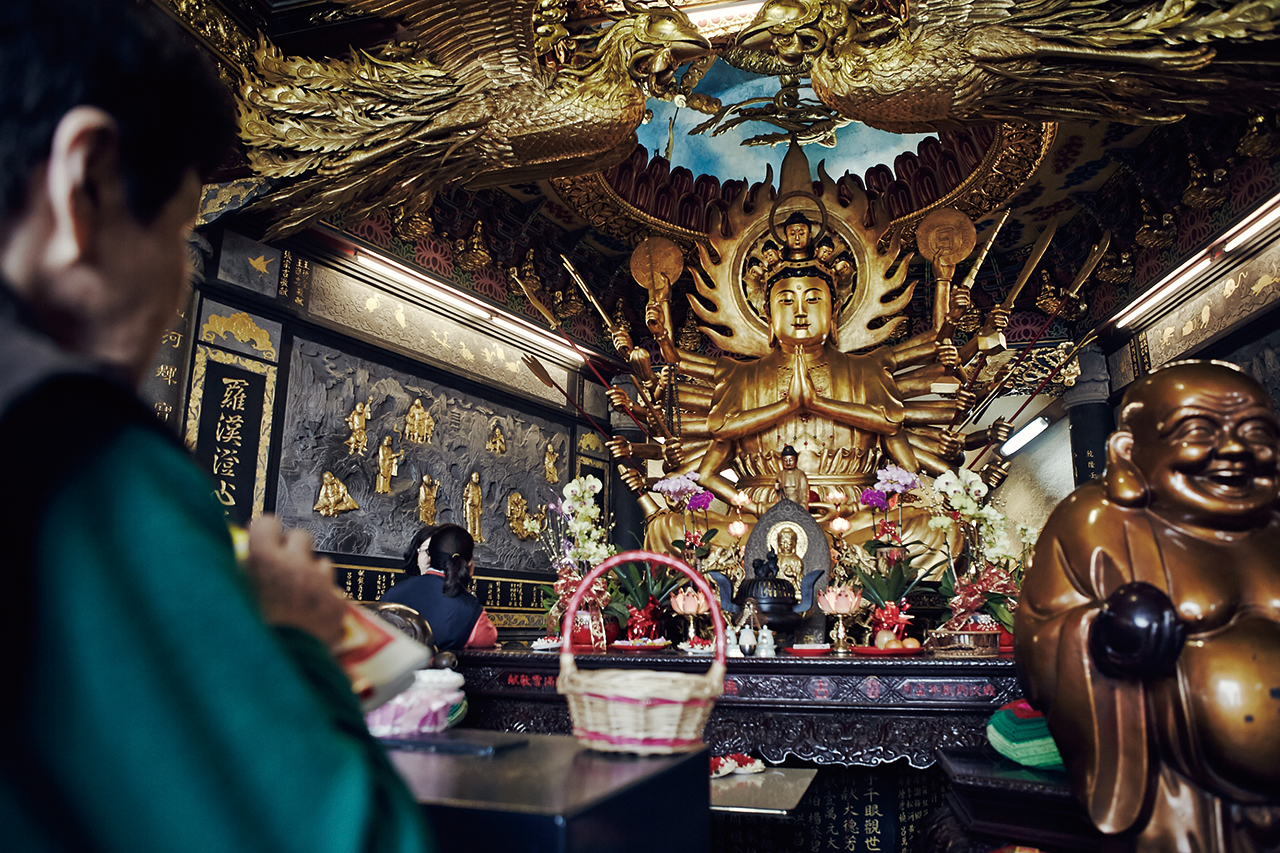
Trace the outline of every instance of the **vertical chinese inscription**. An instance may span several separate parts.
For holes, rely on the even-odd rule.
[[[193,401],[188,417],[188,442],[193,445],[197,460],[209,470],[214,482],[214,496],[220,503],[231,521],[242,524],[261,508],[266,444],[264,433],[269,430],[270,407],[275,369],[257,362],[200,347],[193,382]]]
[[[246,407],[248,380],[222,377],[223,392],[221,397],[214,434],[213,474],[218,483],[215,495],[223,506],[232,507],[236,504],[235,491],[237,487],[237,476],[241,461],[239,455],[243,446],[244,412]]]

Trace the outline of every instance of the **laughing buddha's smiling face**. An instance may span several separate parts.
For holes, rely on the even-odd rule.
[[[1205,363],[1172,368],[1154,373],[1135,396],[1134,404],[1127,405],[1124,419],[1133,434],[1131,458],[1143,474],[1151,491],[1152,508],[1201,525],[1237,527],[1265,517],[1275,504],[1280,481],[1277,475],[1277,444],[1280,439],[1280,427],[1262,388],[1246,375],[1223,366]]]

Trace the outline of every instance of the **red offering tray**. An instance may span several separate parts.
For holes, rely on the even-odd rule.
[[[828,655],[831,651],[830,646],[822,648],[807,648],[785,647],[784,650],[789,654],[796,656],[807,657]]]
[[[849,652],[855,654],[871,656],[903,656],[918,655],[924,650],[920,647],[914,648],[883,648],[859,646],[850,646]]]

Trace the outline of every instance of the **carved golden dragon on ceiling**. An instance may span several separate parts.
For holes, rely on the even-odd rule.
[[[1273,48],[1263,52],[1259,43],[1280,36],[1280,0],[1159,0],[1132,3],[1098,0],[920,0],[851,2],[847,0],[767,0],[736,41],[738,49],[764,52],[799,73],[807,73],[817,98],[846,118],[898,133],[930,132],[978,121],[1108,120],[1134,124],[1174,121],[1191,112],[1240,111],[1280,97],[1280,54]]]
[[[438,192],[449,185],[488,187],[598,171],[619,161],[634,149],[634,130],[643,118],[647,97],[673,97],[677,67],[709,51],[710,45],[682,11],[668,6],[626,4],[626,14],[589,38],[575,38],[562,60],[549,53],[537,59],[550,45],[535,23],[538,0],[341,0],[353,10],[400,21],[415,40],[389,45],[379,52],[353,51],[349,57],[318,59],[286,56],[263,39],[240,95],[241,134],[256,172],[283,181],[268,203],[279,212],[271,235],[292,232],[340,208],[356,219],[388,206],[402,223],[428,208]]]

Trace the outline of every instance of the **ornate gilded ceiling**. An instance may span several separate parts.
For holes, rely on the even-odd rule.
[[[565,292],[560,252],[573,256],[611,307],[640,299],[624,268],[629,246],[655,232],[691,245],[702,240],[728,202],[766,179],[764,174],[702,174],[696,162],[683,164],[684,137],[667,136],[663,109],[704,116],[701,144],[725,148],[737,142],[714,132],[735,124],[758,136],[798,134],[836,182],[851,181],[882,201],[897,233],[910,244],[919,219],[937,206],[955,206],[978,222],[980,240],[1001,208],[1012,210],[976,283],[974,302],[988,307],[1003,299],[1038,235],[1054,217],[1061,224],[1040,268],[1016,304],[1008,335],[1014,342],[1043,324],[1047,306],[1070,282],[1105,229],[1113,233],[1110,249],[1082,291],[1086,305],[1073,323],[1057,321],[1049,336],[1061,340],[1096,323],[1218,229],[1278,189],[1274,66],[1233,88],[1254,93],[1259,112],[1142,126],[1112,121],[1042,121],[1079,115],[1150,119],[1172,111],[1231,106],[1203,94],[1240,71],[1231,61],[1260,33],[1198,27],[1195,16],[1148,27],[1128,45],[1073,53],[1061,46],[1071,34],[1036,21],[1057,10],[1088,46],[1105,40],[1118,12],[1077,10],[1064,2],[1021,4],[1015,16],[982,5],[969,42],[1002,34],[1013,40],[988,61],[965,55],[972,78],[951,79],[952,69],[890,92],[869,77],[874,56],[919,70],[942,56],[932,40],[957,31],[954,3],[884,4],[857,16],[843,0],[799,0],[717,20],[704,15],[706,4],[684,6],[700,24],[673,9],[584,1],[374,0],[157,0],[210,49],[241,98],[247,161],[275,180],[263,195],[276,201],[258,222],[281,233],[323,218],[501,303],[521,303],[516,277],[534,275],[549,292]],[[765,102],[733,103],[731,93],[700,88],[713,59],[776,81],[777,95]],[[850,115],[893,129],[934,132],[905,139],[899,154],[872,163],[859,156]],[[1194,40],[1225,35],[1241,35],[1212,62]],[[646,129],[650,143],[636,149],[629,139],[646,106],[660,116]],[[1127,99],[1099,88],[1091,74],[1132,81]],[[601,330],[574,318],[578,337],[603,345]],[[852,107],[853,93],[881,92],[877,105]],[[922,41],[911,50],[903,21],[914,21]],[[925,89],[948,93],[945,104],[918,101]],[[1168,86],[1152,92],[1153,67]],[[974,122],[974,116],[1033,121]],[[485,259],[468,254],[479,240]],[[1016,93],[1006,83],[1026,79]]]

